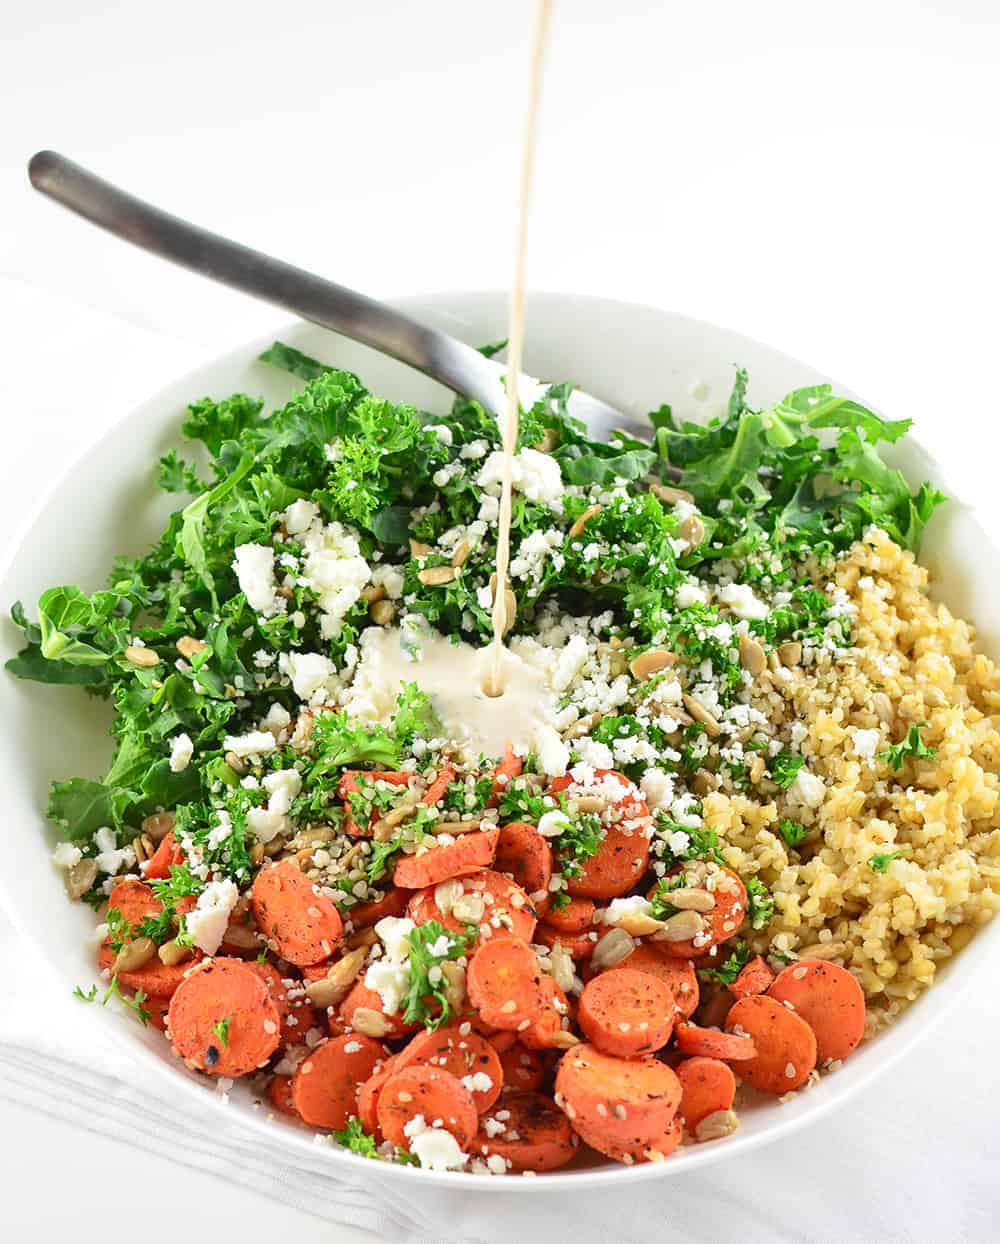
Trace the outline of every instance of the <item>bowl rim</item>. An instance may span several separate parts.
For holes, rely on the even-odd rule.
[[[524,1193],[602,1187],[679,1176],[770,1144],[834,1112],[884,1073],[929,1033],[949,1008],[931,1007],[923,1014],[925,997],[919,998],[922,1024],[894,1025],[877,1038],[880,1046],[889,1040],[879,1059],[830,1096],[810,1094],[811,1106],[799,1112],[775,1112],[777,1118],[758,1134],[735,1134],[722,1145],[706,1144],[686,1148],[683,1163],[664,1162],[571,1169],[516,1178],[461,1172],[444,1172],[373,1161],[333,1145],[318,1147],[316,1133],[278,1124],[261,1111],[231,1111],[218,1093],[130,1037],[131,1030],[118,1015],[101,1013],[101,1025],[137,1065],[152,1065],[167,1083],[181,1088],[190,1099],[219,1112],[224,1124],[236,1123],[315,1161],[318,1148],[335,1163],[348,1163],[345,1172],[373,1180],[399,1181],[403,1189],[446,1187],[457,1190]],[[66,481],[92,453],[106,446],[126,422],[161,411],[179,390],[186,389],[188,401],[201,375],[263,351],[275,340],[285,339],[318,327],[300,319],[282,319],[269,332],[256,335],[204,360],[163,384],[137,404],[121,405],[98,438],[84,443],[46,487],[36,494],[29,511],[22,516],[0,562],[0,586],[6,589],[12,566],[38,520]],[[582,303],[624,313],[645,312],[739,340],[811,375],[826,374],[761,340],[729,327],[647,302],[538,288],[527,295],[529,317],[534,304]],[[464,302],[506,308],[506,289],[462,287],[421,292],[383,299],[386,304],[415,316],[446,312],[448,307]],[[34,947],[52,977],[65,985],[55,949],[39,938],[10,900],[0,876],[0,903],[18,934]],[[975,971],[975,961],[986,952],[985,938],[976,937],[947,968],[953,1004],[970,984]],[[942,465],[911,433],[906,438],[944,476]],[[843,393],[856,397],[846,385],[836,384]]]

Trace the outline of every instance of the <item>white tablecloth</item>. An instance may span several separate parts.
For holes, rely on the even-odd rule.
[[[993,4],[964,0],[946,6],[848,0],[832,12],[793,4],[674,6],[577,0],[559,5],[529,269],[535,285],[586,290],[660,303],[739,327],[817,363],[897,415],[913,414],[926,444],[945,452],[964,492],[995,487],[997,435],[993,378],[995,347],[998,17]],[[521,75],[516,36],[496,24],[501,12],[527,20],[524,0],[497,7],[464,3],[303,6],[302,11],[179,0],[155,27],[143,6],[46,0],[5,16],[5,123],[0,132],[4,227],[0,235],[0,335],[6,347],[0,390],[4,419],[2,530],[12,531],[40,485],[122,411],[188,367],[273,324],[273,313],[126,250],[31,197],[21,171],[31,149],[51,144],[180,212],[372,292],[506,282],[512,213],[506,190],[517,131],[504,114],[506,75]],[[388,1204],[305,1170],[264,1171],[233,1161],[241,1136],[198,1137],[161,1102],[152,1128],[127,1122],[136,1089],[120,1056],[87,1044],[79,1004],[58,994],[0,920],[6,988],[0,1010],[0,1168],[22,1172],[0,1194],[0,1227],[54,1224],[67,1209],[52,1193],[47,1140],[61,1145],[67,1118],[86,1135],[86,1157],[109,1170],[145,1151],[178,1170],[185,1162],[220,1178],[178,1178],[171,1193],[180,1212],[214,1222],[220,1210],[243,1238],[254,1239],[266,1215],[245,1187],[379,1239],[510,1239],[778,1241],[983,1241],[995,1238],[999,995],[986,986],[883,1082],[813,1130],[702,1174],[566,1204],[563,1198],[505,1207],[454,1194],[408,1206]],[[177,1239],[176,1223],[143,1216],[145,1244]],[[73,1219],[74,1240],[107,1239],[107,1220]],[[53,1119],[50,1132],[22,1126],[24,1108]],[[73,1163],[63,1159],[61,1188],[73,1189]],[[26,1129],[38,1153],[22,1150]]]

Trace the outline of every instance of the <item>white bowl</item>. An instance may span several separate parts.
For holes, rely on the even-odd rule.
[[[280,402],[293,390],[293,380],[255,360],[273,337],[251,342],[186,376],[136,410],[89,450],[47,493],[21,535],[3,573],[0,606],[21,598],[30,612],[40,592],[50,585],[78,583],[89,591],[104,585],[114,554],[143,552],[160,533],[172,503],[154,487],[156,461],[179,440],[179,418],[188,400],[243,390]],[[751,401],[762,405],[800,386],[829,378],[768,347],[725,329],[653,308],[576,295],[536,294],[529,298],[526,370],[548,379],[570,379],[637,416],[667,400],[682,417],[704,417],[726,402],[736,363],[749,368]],[[4,868],[0,874],[0,896],[23,936],[35,944],[67,989],[95,977],[94,956],[88,945],[95,918],[88,907],[68,903],[49,856],[56,837],[44,818],[48,785],[53,778],[100,775],[108,768],[110,711],[77,689],[24,683],[5,675],[0,680],[0,716],[7,729],[1,781],[5,796]],[[941,972],[937,985],[890,1030],[858,1050],[838,1072],[784,1106],[768,1101],[744,1111],[740,1131],[725,1141],[681,1148],[665,1163],[626,1167],[610,1163],[525,1179],[436,1173],[377,1163],[331,1148],[330,1161],[376,1179],[409,1181],[409,1192],[432,1183],[521,1194],[556,1185],[565,1190],[659,1178],[732,1157],[816,1120],[887,1069],[955,1000],[1000,940],[998,921]],[[953,609],[978,624],[982,646],[995,657],[1000,646],[1000,588],[996,575],[980,573],[984,562],[999,555],[972,509],[953,501],[931,520],[922,559],[935,571],[935,590]],[[329,362],[356,370],[374,391],[432,409],[446,410],[452,396],[432,382],[391,360],[311,326],[291,324],[273,335]],[[473,344],[496,340],[506,329],[506,295],[495,292],[460,292],[398,300],[400,308]],[[109,1010],[98,1014],[110,1040],[123,1041],[132,1053],[136,1078],[167,1075],[162,1089],[218,1103],[206,1082],[183,1069],[159,1035]],[[269,1141],[316,1158],[312,1134],[283,1121],[268,1122],[237,1090],[225,1110],[266,1131]],[[941,473],[912,439],[893,449],[893,458],[914,484],[927,477],[948,491]],[[5,648],[12,653],[20,636],[8,621]],[[695,400],[688,390],[708,385],[708,400]]]

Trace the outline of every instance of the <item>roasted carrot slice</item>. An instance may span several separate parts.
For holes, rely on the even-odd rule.
[[[563,1033],[568,1030],[568,1025],[564,1026],[564,1019],[570,1012],[569,1002],[565,993],[550,975],[543,973],[540,980],[543,1003],[541,1011],[523,1028],[518,1028],[517,1034],[520,1041],[530,1049],[543,1050],[559,1048],[559,1042]]]
[[[345,910],[344,916],[355,930],[370,927],[386,916],[399,917],[403,915],[410,897],[409,891],[394,887],[379,898],[363,903],[357,904]]]
[[[514,752],[512,745],[508,743],[505,749],[503,759],[494,772],[492,794],[487,806],[494,807],[498,805],[502,794],[512,779],[519,776],[523,769],[523,758]]]
[[[736,1061],[745,1062],[757,1057],[758,1049],[756,1041],[749,1035],[742,1033],[723,1032],[713,1028],[704,1028],[687,1023],[676,1026],[676,1047],[685,1055],[711,1057],[729,1062]]]
[[[662,952],[670,956],[691,959],[711,955],[715,947],[732,938],[746,916],[748,899],[745,885],[735,872],[717,865],[698,863],[683,871],[692,878],[695,888],[709,888],[715,903],[715,907],[701,915],[705,926],[694,938],[681,942],[661,941],[655,943]],[[699,874],[704,871],[707,875],[706,884],[702,886]],[[658,891],[658,884],[651,893]],[[663,895],[668,902],[670,895]]]
[[[593,978],[584,988],[579,1003],[579,1024],[589,1041],[604,1052],[624,1059],[652,1053],[666,1044],[672,1032],[674,1023],[674,1004],[672,992],[663,981],[648,973],[628,969],[617,968]]]
[[[679,1112],[684,1121],[685,1128],[689,1134],[694,1135],[703,1119],[716,1112],[731,1109],[735,1095],[736,1083],[732,1070],[727,1064],[717,1059],[700,1056],[686,1059],[677,1066],[676,1071],[682,1087],[682,1096]]]
[[[419,1023],[404,1023],[401,1012],[386,1015],[380,994],[365,985],[363,979],[358,979],[340,1004],[338,1015],[345,1028],[350,1028],[357,1024],[358,1029],[372,1033],[377,1032],[380,1037],[392,1039],[408,1035],[420,1027]]]
[[[567,889],[571,896],[607,899],[625,894],[638,882],[648,865],[650,841],[647,835],[649,812],[636,787],[623,775],[612,770],[595,770],[595,780],[612,779],[622,787],[622,795],[604,815],[604,836],[596,853],[583,862],[582,871],[568,880]],[[550,787],[552,793],[574,788],[574,779],[568,774],[553,781]]]
[[[578,963],[584,963],[590,959],[599,940],[598,934],[594,931],[575,934],[561,932],[553,928],[548,922],[547,917],[554,913],[550,910],[546,915],[546,922],[537,925],[533,939],[537,944],[553,948],[557,941],[567,953]]]
[[[455,776],[455,769],[451,764],[445,763],[441,767],[434,780],[428,786],[420,802],[427,805],[434,805],[442,799]]]
[[[412,890],[436,885],[443,881],[472,874],[490,865],[496,853],[500,831],[494,826],[486,830],[459,835],[451,843],[436,845],[421,854],[401,856],[396,864],[393,879],[396,885]]]
[[[141,990],[151,998],[169,999],[184,979],[186,974],[204,955],[197,949],[191,959],[176,965],[163,964],[156,954],[142,966],[116,972],[119,985],[132,990]],[[118,910],[130,926],[134,927],[149,917],[157,917],[162,911],[162,905],[148,885],[135,879],[122,882],[115,886],[109,897],[108,908]],[[106,937],[99,950],[98,961],[101,969],[113,974],[117,956]],[[130,943],[133,939],[129,933],[124,940]]]
[[[462,1150],[467,1149],[477,1131],[478,1117],[471,1094],[450,1072],[421,1064],[394,1071],[382,1088],[377,1107],[378,1122],[385,1139],[409,1150],[411,1138],[407,1125],[421,1115],[426,1127],[431,1127],[440,1120],[439,1126],[451,1133]]]
[[[316,1023],[315,1013],[301,993],[301,989],[292,990],[296,996],[291,997],[284,978],[273,964],[254,961],[247,961],[247,966],[262,978],[278,1011],[281,1023],[281,1045],[301,1044],[305,1039],[305,1035]]]
[[[498,1054],[502,1067],[505,1086],[518,1090],[538,1090],[544,1081],[546,1070],[546,1066],[539,1054],[517,1041]]]
[[[164,879],[170,876],[170,867],[182,864],[184,857],[184,853],[173,832],[169,831],[160,842],[155,851],[148,861],[144,870],[144,876],[148,879]]]
[[[376,1137],[380,1142],[383,1138],[378,1123],[377,1111],[379,1096],[383,1087],[396,1068],[398,1059],[398,1055],[391,1055],[375,1068],[372,1073],[358,1089],[358,1116],[366,1132]]]
[[[692,961],[666,957],[647,943],[638,944],[633,952],[611,970],[628,969],[646,972],[660,980],[666,985],[672,994],[675,1019],[680,1020],[689,1019],[697,1007],[700,994],[697,975]]]
[[[287,1075],[275,1075],[268,1086],[267,1093],[271,1105],[278,1112],[302,1122],[301,1118],[295,1108],[292,1099],[292,1077]]]
[[[358,1113],[358,1086],[370,1077],[378,1064],[388,1055],[379,1042],[360,1034],[349,1034],[330,1039],[312,1051],[298,1066],[292,1080],[292,1101],[295,1109],[305,1121],[313,1126],[339,1130],[345,1127],[349,1118]]]
[[[866,1009],[864,994],[856,978],[840,965],[821,960],[803,959],[784,968],[767,991],[769,996],[785,1005],[790,1005],[812,1029],[816,1037],[818,1057],[821,1062],[840,1060],[848,1056],[859,1044],[864,1034]]]
[[[218,957],[196,964],[178,987],[171,1000],[168,1015],[168,1027],[173,1048],[189,1067],[209,1074],[234,1078],[250,1073],[264,1064],[274,1052],[280,1040],[280,1016],[261,977],[240,960]]]
[[[740,1063],[736,1070],[741,1080],[762,1091],[780,1095],[799,1088],[806,1082],[817,1062],[817,1041],[812,1029],[804,1019],[773,998],[765,995],[754,995],[738,1000],[729,1012],[726,1030],[746,1033],[756,1047],[757,1052],[754,1058]]]
[[[472,924],[487,928],[490,939],[512,935],[530,943],[536,924],[534,909],[526,893],[514,881],[491,869],[482,870],[454,881],[461,884],[464,901],[461,920],[452,910],[442,911],[437,902],[436,887],[426,887],[415,892],[408,903],[407,914],[418,926],[434,919],[451,931],[466,931]],[[481,934],[471,949],[483,939]]]
[[[522,822],[513,822],[501,827],[494,866],[497,871],[509,874],[529,895],[537,903],[547,898],[553,869],[552,850],[546,838],[540,834],[535,826]]]
[[[567,1115],[575,1130],[587,1129],[588,1133],[601,1133],[609,1143],[624,1146],[644,1146],[662,1136],[668,1129],[680,1103],[681,1087],[676,1075],[668,1066],[651,1056],[625,1060],[603,1053],[591,1044],[583,1043],[569,1049],[560,1060],[556,1077],[556,1102]]]
[[[592,898],[572,898],[560,908],[550,908],[545,914],[545,924],[556,933],[576,935],[584,934],[593,930],[596,907]]]
[[[293,964],[300,965],[314,964],[328,957],[340,939],[343,931],[342,920],[335,906],[290,859],[258,871],[252,890],[253,913],[259,928],[274,944],[279,954]]]
[[[554,1170],[566,1165],[576,1155],[578,1142],[567,1118],[551,1098],[534,1091],[505,1090],[491,1116],[487,1115],[472,1147],[472,1156],[487,1158],[496,1154],[503,1158],[508,1170],[520,1172],[529,1170],[539,1172]]]
[[[541,980],[542,974],[536,956],[526,943],[512,936],[503,938],[492,938],[478,947],[467,968],[467,987],[470,1000],[485,1022],[499,1029],[519,1030],[527,1026],[541,1014],[544,1003]]]
[[[503,1064],[499,1055],[491,1043],[474,1031],[461,1032],[465,1024],[444,1026],[436,1030],[417,1033],[395,1058],[396,1069],[419,1064],[431,1065],[449,1071],[470,1091],[478,1113],[482,1113],[493,1105],[500,1093],[504,1082]]]
[[[592,1148],[616,1161],[629,1165],[662,1161],[679,1146],[682,1136],[679,1118],[674,1118],[663,1133],[648,1141],[640,1140],[623,1143],[611,1139],[606,1130],[574,1125],[581,1139]]]
[[[362,781],[406,788],[413,779],[413,774],[393,771],[377,771],[345,770],[338,784],[337,792],[344,805],[344,831],[351,837],[371,837],[374,822],[378,819],[377,814],[373,814],[365,825],[360,825],[354,818],[350,802],[350,795],[359,792],[362,787]]]
[[[767,992],[769,988],[775,979],[775,975],[763,958],[758,955],[748,962],[729,987],[730,992],[734,998],[739,998]]]

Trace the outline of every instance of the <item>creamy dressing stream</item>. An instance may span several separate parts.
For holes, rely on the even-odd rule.
[[[496,697],[509,693],[506,681],[508,671],[503,640],[507,625],[507,596],[514,455],[516,451],[519,425],[519,401],[518,382],[522,367],[524,327],[524,302],[527,229],[546,41],[551,12],[551,0],[537,0],[520,175],[518,221],[514,273],[509,309],[508,338],[509,367],[506,390],[507,401],[502,430],[503,466],[499,509],[495,583],[492,610],[493,637],[480,685],[487,696]]]

